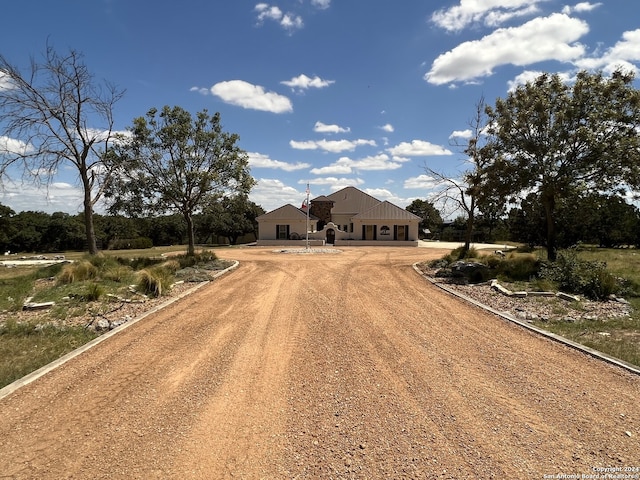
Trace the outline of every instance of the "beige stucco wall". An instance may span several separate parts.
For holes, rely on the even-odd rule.
[[[393,243],[399,242],[401,240],[395,241],[393,239],[394,225],[409,225],[408,241],[413,242],[417,242],[419,239],[418,235],[419,227],[419,221],[405,220],[356,220],[354,222],[354,232],[350,236],[356,240],[362,240],[362,225],[376,225],[377,235],[376,241],[382,242],[385,241],[389,241]],[[381,235],[381,230],[383,226],[389,227],[389,235]]]
[[[295,232],[301,236],[301,238],[305,238],[307,225],[306,219],[303,218],[299,220],[265,220],[259,221],[259,234],[260,240],[277,240],[277,225],[289,225],[289,233],[291,234]],[[311,230],[314,230],[316,226],[316,221],[310,220],[309,224]]]

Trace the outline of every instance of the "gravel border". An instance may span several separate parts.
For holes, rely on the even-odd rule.
[[[426,280],[435,286],[486,311],[490,312],[510,322],[557,342],[578,350],[595,358],[617,366],[633,374],[640,375],[640,369],[636,366],[588,347],[546,330],[539,328],[525,320],[519,319],[508,312],[496,310],[482,302],[464,294],[457,286],[439,281],[434,277],[428,274],[419,266],[420,262],[413,264],[414,270]],[[496,293],[497,296],[501,295]]]
[[[342,253],[342,250],[335,249],[329,248],[308,248],[310,249],[302,248],[297,248],[295,249],[281,249],[273,250],[273,253],[294,254],[325,254]]]

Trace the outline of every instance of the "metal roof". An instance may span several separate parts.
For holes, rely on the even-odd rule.
[[[363,219],[374,220],[420,220],[420,217],[397,206],[387,201],[383,201],[368,210],[353,217],[354,219],[365,220]]]

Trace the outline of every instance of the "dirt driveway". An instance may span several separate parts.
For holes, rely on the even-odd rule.
[[[411,267],[412,262],[442,255],[442,251],[411,248],[344,248],[340,254],[301,255],[274,253],[272,247],[222,250],[220,256],[241,261],[241,267],[108,340],[0,401],[0,478],[59,479],[372,478],[527,478],[542,479],[546,475],[604,474],[597,468],[640,468],[640,378],[524,330],[451,297],[425,281]]]

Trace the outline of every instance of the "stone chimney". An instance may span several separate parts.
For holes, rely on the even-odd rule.
[[[315,216],[319,219],[317,225],[317,229],[320,230],[328,223],[332,221],[331,215],[331,211],[333,207],[334,202],[326,196],[320,196],[310,201],[311,206],[309,213]]]

